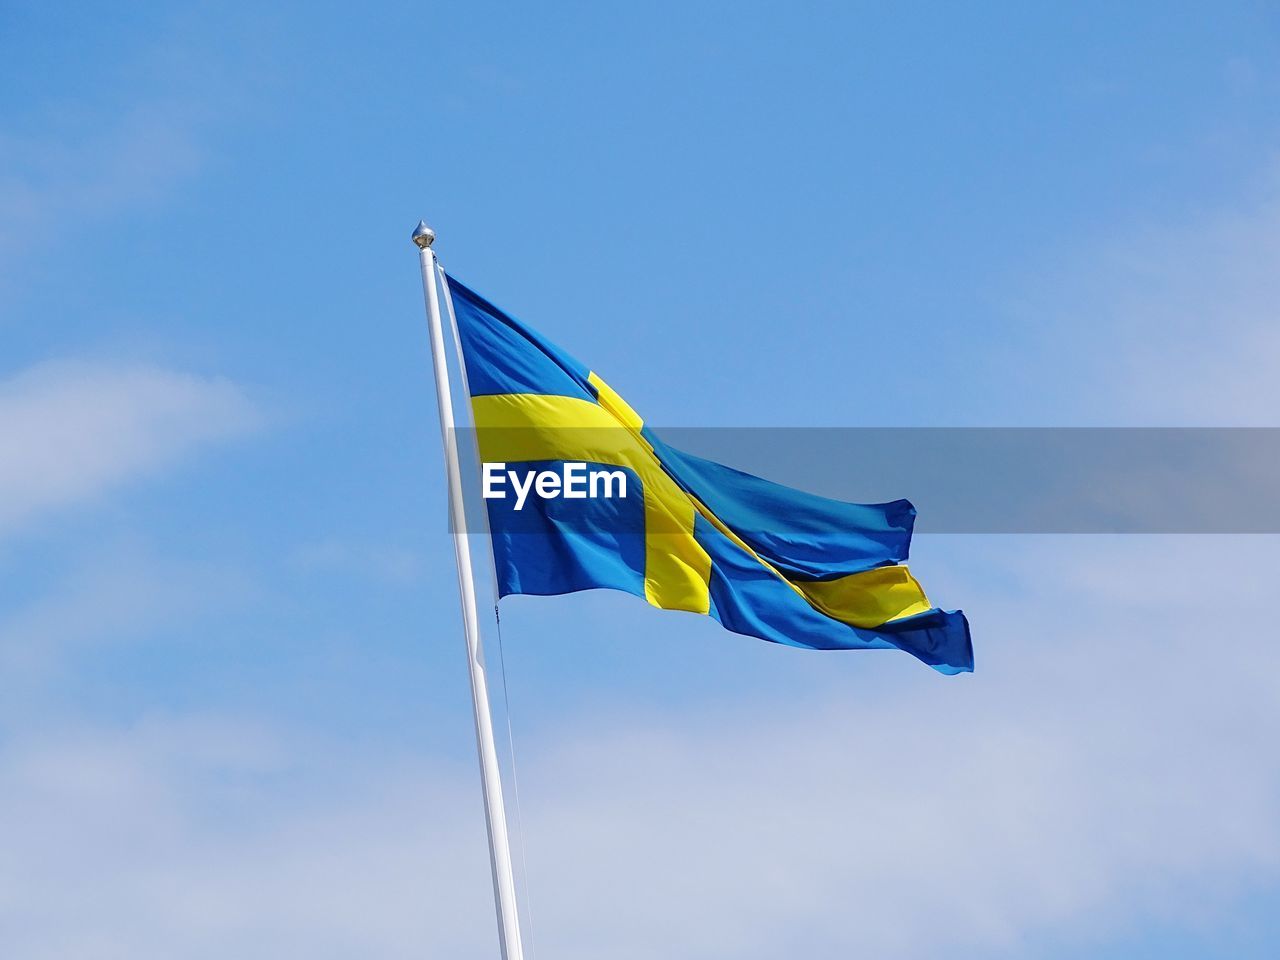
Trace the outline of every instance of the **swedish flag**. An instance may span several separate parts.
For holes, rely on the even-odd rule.
[[[531,468],[581,463],[622,471],[635,495],[617,499],[532,499],[518,510],[511,499],[486,499],[500,594],[554,595],[595,588],[614,588],[642,597],[655,607],[712,616],[731,631],[779,643],[815,649],[901,648],[945,674],[972,671],[973,659],[968,623],[961,612],[935,609],[905,565],[916,511],[907,500],[871,505],[850,504],[800,492],[671,448],[596,374],[453,278],[449,280],[481,461]]]

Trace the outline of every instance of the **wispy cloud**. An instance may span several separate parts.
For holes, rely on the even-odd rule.
[[[191,645],[191,623],[205,621],[211,614],[233,608],[254,594],[250,579],[233,567],[182,556],[161,556],[146,547],[117,541],[85,548],[73,569],[24,599],[9,592],[0,605],[0,670],[11,681],[7,693],[0,701],[0,731],[9,733],[48,722],[51,709],[68,706],[66,687],[85,675],[81,663],[149,637],[172,649]]]
[[[9,854],[0,867],[0,908],[8,950],[29,960],[59,957],[222,957],[229,950],[247,958],[279,957],[301,951],[316,958],[421,956],[423,951],[461,957],[486,955],[488,945],[483,861],[468,856],[482,829],[469,804],[460,804],[461,771],[453,771],[435,786],[423,766],[387,756],[361,758],[342,743],[317,743],[231,718],[157,716],[122,730],[64,730],[0,750],[0,838]]]
[[[1095,539],[1067,551],[1048,541],[1015,552],[1024,577],[1017,601],[983,606],[981,582],[968,587],[983,614],[983,674],[952,681],[920,671],[885,695],[839,696],[816,685],[809,701],[739,701],[576,715],[522,743],[525,814],[539,953],[574,960],[609,956],[764,960],[785,955],[951,958],[1014,951],[1043,933],[1081,948],[1131,923],[1179,924],[1220,915],[1236,893],[1280,876],[1280,762],[1269,740],[1280,722],[1280,656],[1266,632],[1238,630],[1205,652],[1221,613],[1203,601],[1210,592],[1231,609],[1236,627],[1265,618],[1267,601],[1253,579],[1214,574],[1196,563],[1209,550],[1232,550],[1247,570],[1275,567],[1274,541]],[[116,728],[30,730],[0,747],[0,908],[19,955],[154,958],[316,956],[492,956],[494,942],[486,857],[473,764],[282,729],[231,717],[164,715]],[[1099,566],[1127,570],[1124,590]]]
[[[1280,397],[1274,372],[1280,361],[1280,338],[1273,314],[1280,299],[1280,278],[1273,266],[1280,255],[1280,171],[1265,173],[1249,207],[1188,215],[1162,223],[1131,224],[1099,238],[1081,251],[1054,250],[1055,260],[1023,278],[1009,305],[1009,342],[989,345],[999,369],[1022,370],[1028,379],[1017,398],[1001,397],[1015,418],[1029,415],[1044,423],[1181,426],[1275,426]]]
[[[125,367],[74,362],[55,362],[38,365],[0,382],[0,435],[5,441],[0,457],[0,536],[13,532],[46,512],[93,499],[128,482],[163,469],[207,445],[247,433],[259,425],[262,417],[242,388],[229,381],[146,367]]]
[[[1181,924],[1222,913],[1241,890],[1280,880],[1280,763],[1269,743],[1280,724],[1280,667],[1259,582],[1277,561],[1275,540],[1096,539],[1075,546],[1049,540],[1009,551],[1024,571],[1016,600],[994,604],[978,576],[964,589],[982,635],[982,673],[955,683],[927,677],[888,696],[782,703],[731,704],[600,725],[591,734],[563,734],[563,747],[524,764],[532,876],[545,950],[560,957],[588,957],[593,943],[610,942],[615,957],[774,957],[798,952],[820,956],[951,957],[1013,949],[1046,932],[1081,948],[1121,927],[1147,923]],[[1203,562],[1231,552],[1242,578]]]

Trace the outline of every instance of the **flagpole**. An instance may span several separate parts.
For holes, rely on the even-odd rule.
[[[517,907],[516,892],[499,765],[489,702],[478,615],[452,401],[436,273],[437,262],[432,246],[436,234],[422,221],[411,236],[418,249],[423,282],[447,478],[450,519],[457,568],[485,812],[502,960],[524,960]]]

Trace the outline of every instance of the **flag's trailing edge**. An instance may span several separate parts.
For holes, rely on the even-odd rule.
[[[962,612],[935,609],[905,565],[916,511],[907,500],[872,505],[849,504],[797,491],[671,448],[599,377],[545,339],[450,276],[449,285],[457,321],[481,460],[531,466],[589,463],[623,471],[637,495],[623,499],[531,500],[518,513],[509,499],[486,499],[500,594],[552,595],[608,587],[641,596],[654,606],[710,615],[731,631],[779,643],[815,649],[900,648],[948,675],[973,670],[970,630]]]

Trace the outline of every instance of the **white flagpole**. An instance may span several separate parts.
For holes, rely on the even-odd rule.
[[[502,960],[524,960],[512,863],[498,757],[496,752],[480,633],[450,385],[436,273],[436,258],[431,247],[436,234],[421,221],[411,237],[419,249],[447,477],[450,516],[458,576],[472,697],[501,950]]]

